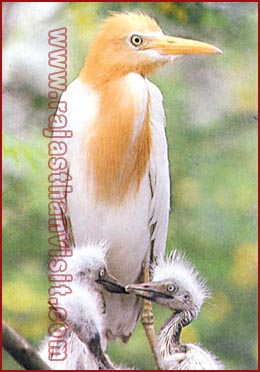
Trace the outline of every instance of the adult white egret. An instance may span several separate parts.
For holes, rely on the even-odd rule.
[[[140,282],[142,274],[144,281],[148,280],[149,263],[165,250],[170,204],[170,187],[164,110],[162,96],[158,88],[147,79],[147,75],[153,73],[161,66],[174,60],[176,56],[191,54],[216,54],[221,52],[217,47],[204,43],[165,35],[155,21],[148,16],[140,13],[114,13],[108,17],[92,44],[83,67],[78,78],[70,84],[60,99],[67,102],[67,129],[73,132],[73,137],[67,140],[67,152],[66,157],[72,181],[73,192],[67,194],[67,200],[75,237],[76,245],[81,245],[86,238],[97,240],[104,239],[109,242],[108,271],[124,284]],[[133,295],[116,295],[106,292],[105,299],[107,314],[105,327],[107,338],[112,339],[119,337],[125,342],[134,330],[141,310],[141,302]],[[149,331],[152,321],[151,314],[146,306],[143,321]],[[60,116],[63,112],[58,110],[55,125],[61,125]]]

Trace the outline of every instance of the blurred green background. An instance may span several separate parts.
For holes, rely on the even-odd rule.
[[[46,124],[49,113],[47,105],[48,65],[48,30],[64,26],[68,27],[68,82],[77,77],[93,38],[97,33],[100,23],[109,10],[141,10],[155,17],[166,33],[206,41],[221,48],[225,54],[216,56],[187,56],[165,67],[150,79],[162,89],[165,104],[171,173],[171,202],[172,208],[167,249],[178,248],[184,252],[206,279],[213,293],[212,299],[204,306],[198,319],[183,331],[183,340],[187,342],[199,342],[223,360],[227,369],[257,369],[257,119],[257,3],[230,2],[118,3],[3,3],[3,10],[3,215],[3,318],[36,347],[47,332],[47,288],[48,235],[47,226],[47,178],[49,171],[47,165],[47,140],[42,138],[41,130]],[[139,325],[127,346],[117,342],[109,345],[109,351],[115,361],[141,369],[155,369],[142,327]],[[169,313],[160,307],[155,307],[156,326],[158,330]],[[3,369],[20,369],[20,367],[4,352]]]

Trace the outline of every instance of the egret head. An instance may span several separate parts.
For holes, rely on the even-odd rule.
[[[135,72],[144,76],[153,72],[162,65],[174,59],[174,57],[189,54],[214,54],[221,53],[220,49],[207,43],[165,35],[154,19],[144,14],[128,12],[130,13],[112,13],[105,21],[100,32],[95,39],[91,48],[81,75],[98,71],[104,73],[106,69],[111,71],[113,78],[119,75],[123,75],[131,72]],[[100,70],[101,65],[104,70]]]
[[[90,242],[79,247],[75,248],[73,251],[73,256],[67,259],[67,273],[73,275],[74,283],[78,283],[92,285],[98,289],[102,289],[103,288],[110,292],[121,293],[125,293],[125,289],[112,275],[108,273],[106,262],[106,256],[108,247],[105,242]]]
[[[136,284],[127,286],[127,291],[136,293],[138,295],[160,304],[177,312],[189,310],[193,310],[197,314],[206,298],[208,298],[210,294],[205,282],[200,278],[198,273],[190,263],[186,260],[184,256],[175,250],[170,255],[166,260],[160,259],[158,263],[154,268],[153,273],[153,281],[148,283]]]

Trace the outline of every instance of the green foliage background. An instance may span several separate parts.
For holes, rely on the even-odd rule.
[[[49,30],[63,26],[68,26],[68,68],[69,82],[77,76],[87,52],[102,20],[109,10],[141,10],[155,17],[166,33],[207,41],[218,46],[224,51],[224,55],[185,57],[166,67],[150,78],[162,89],[165,101],[171,173],[172,207],[167,252],[176,247],[183,251],[207,280],[213,294],[212,299],[204,307],[198,319],[183,332],[183,341],[199,342],[223,360],[227,369],[257,369],[257,3],[205,2],[141,3],[92,3],[4,3],[3,20],[4,24],[3,51],[3,100],[4,106],[3,153],[4,157],[3,172],[3,317],[36,347],[47,333],[48,322],[47,313],[47,253],[48,249],[47,212],[47,178],[49,171],[47,165],[47,141],[41,135],[41,130],[46,124],[49,112],[47,106],[48,51],[47,34]],[[115,361],[141,369],[155,368],[142,328],[139,324],[135,333],[127,346],[117,342],[109,345],[109,351]],[[158,330],[169,313],[165,310],[155,306],[156,326]],[[20,369],[18,365],[4,352],[3,369]]]

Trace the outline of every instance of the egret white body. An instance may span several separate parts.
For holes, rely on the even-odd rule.
[[[147,104],[148,92],[151,98],[151,103],[157,103],[151,106],[151,122],[153,138],[153,147],[149,164],[141,182],[138,192],[129,194],[121,205],[112,205],[97,201],[94,197],[93,182],[90,175],[86,183],[84,154],[80,151],[86,130],[91,133],[91,117],[98,113],[98,94],[78,80],[74,81],[68,88],[61,99],[68,102],[68,129],[73,130],[73,139],[68,140],[69,145],[68,150],[69,168],[72,179],[73,192],[67,196],[67,200],[73,227],[75,242],[80,245],[86,238],[95,239],[105,238],[110,244],[109,254],[107,258],[107,264],[110,272],[124,284],[138,281],[141,273],[141,266],[145,259],[149,260],[151,241],[151,228],[154,223],[160,221],[154,233],[155,245],[155,256],[165,251],[167,232],[169,208],[169,181],[167,148],[164,125],[164,113],[162,103],[162,95],[156,86],[136,74],[130,74],[126,77],[127,85],[127,90],[140,90],[140,105],[142,109]],[[112,336],[129,336],[134,330],[140,311],[139,300],[134,296],[113,295],[106,293],[107,324]],[[136,135],[140,129],[141,118],[137,118],[135,127]]]

